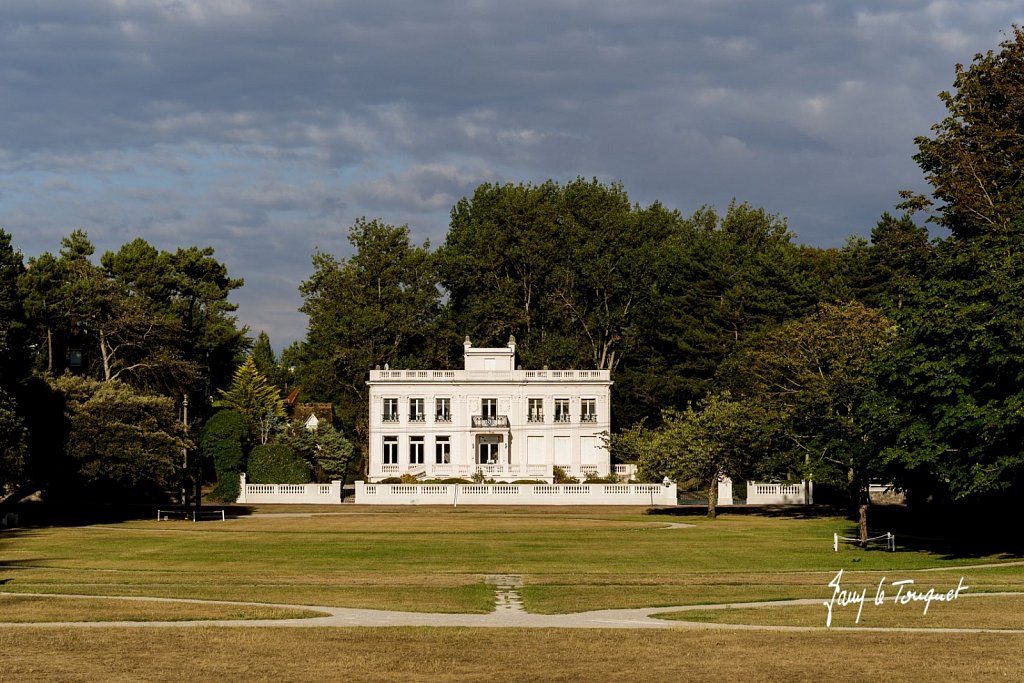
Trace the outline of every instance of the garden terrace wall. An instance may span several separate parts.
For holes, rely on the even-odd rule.
[[[664,506],[677,504],[677,490],[675,484],[423,484],[380,484],[356,482],[355,504],[382,505],[650,505]]]
[[[342,483],[336,479],[329,484],[248,484],[244,472],[240,477],[240,493],[236,503],[243,504],[340,504],[342,500]]]
[[[746,504],[751,505],[797,504],[813,504],[813,482],[808,481],[790,484],[775,483],[775,484],[750,481],[747,485],[747,493]]]

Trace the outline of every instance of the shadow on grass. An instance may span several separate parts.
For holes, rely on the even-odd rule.
[[[987,509],[983,506],[967,509],[922,508],[917,510],[899,505],[881,505],[870,508],[869,518],[872,534],[890,531],[896,536],[897,548],[925,551],[941,555],[946,559],[969,559],[996,555],[1005,559],[1024,559],[1024,537],[1020,532],[1021,517],[1019,512],[999,508]]]
[[[813,519],[827,517],[843,516],[847,513],[843,509],[829,505],[770,505],[760,506],[735,505],[731,506],[718,506],[718,515],[767,517],[801,519]],[[681,505],[669,508],[651,508],[645,513],[651,515],[682,517],[707,517],[707,504],[696,504],[694,505]]]
[[[869,510],[869,537],[891,532],[895,535],[897,548],[932,553],[947,559],[969,559],[992,556],[1008,559],[1024,558],[1024,535],[1020,534],[1021,512],[1003,507],[995,508],[976,506],[968,509],[958,508],[925,507],[917,509],[903,505],[873,505]],[[756,506],[737,505],[718,508],[719,515],[799,519],[812,519],[830,517],[845,517],[850,523],[837,530],[841,535],[853,538],[858,536],[857,516],[846,508],[830,505],[800,505]],[[671,508],[650,508],[645,514],[659,516],[682,517],[707,517],[706,505],[682,505]]]
[[[140,520],[157,520],[158,511],[171,513],[171,518],[182,519],[186,517],[191,521],[193,508],[164,503],[143,504],[93,503],[80,501],[72,503],[29,502],[8,506],[7,510],[18,514],[18,527],[23,528],[56,526],[63,527],[86,526],[96,524],[110,524]],[[245,517],[252,513],[249,506],[205,504],[200,508],[195,522],[220,521],[219,511],[223,510],[227,518]],[[15,532],[17,528],[5,529],[4,533]]]

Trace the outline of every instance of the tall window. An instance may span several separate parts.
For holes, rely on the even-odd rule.
[[[451,403],[450,398],[435,398],[435,418],[437,422],[451,422]]]
[[[581,401],[581,422],[597,422],[596,399],[592,398],[583,398]]]
[[[419,464],[424,464],[424,437],[420,436],[410,436],[409,459],[410,465]]]
[[[382,418],[384,422],[399,422],[399,415],[398,398],[384,398]]]
[[[451,460],[451,450],[450,437],[446,436],[437,436],[435,440],[435,460],[436,464],[450,464]]]
[[[499,444],[494,442],[483,442],[479,444],[479,451],[478,464],[498,464],[499,450]]]
[[[527,422],[544,422],[543,409],[543,398],[530,398],[528,401],[528,409]]]
[[[569,398],[556,398],[554,402],[554,422],[570,422],[571,420],[569,409]]]
[[[383,464],[398,464],[398,442],[397,437],[384,437],[383,444]]]
[[[409,398],[409,420],[412,422],[421,422],[425,421],[425,410],[424,405],[425,403],[423,398]]]
[[[481,416],[485,418],[495,418],[497,414],[497,399],[493,398],[485,398],[481,400]]]

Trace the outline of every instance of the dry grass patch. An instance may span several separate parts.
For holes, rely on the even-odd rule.
[[[250,606],[109,599],[0,595],[0,620],[5,623],[89,622],[102,621],[158,621],[290,619],[320,617],[327,613],[308,610],[269,607],[256,605]]]
[[[209,600],[227,600],[247,602],[451,613],[487,613],[494,609],[494,589],[483,584],[479,576],[429,576],[417,581],[409,578],[361,576],[241,576],[233,578],[216,575],[155,575],[144,572],[91,572],[79,570],[64,571],[20,569],[6,574],[0,571],[0,577],[12,576],[0,589],[9,592],[113,596],[133,596]]]
[[[181,628],[143,629],[73,628],[0,629],[0,681],[136,681],[140,680],[297,681],[347,680],[393,682],[437,682],[499,680],[562,682],[588,680],[616,682],[701,680],[710,683],[743,680],[799,682],[884,680],[888,683],[929,680],[1024,680],[1024,636],[980,634],[883,634],[848,632],[777,633],[773,632],[466,629]]]
[[[527,611],[545,614],[569,613],[601,609],[613,609],[808,599],[828,599],[833,591],[828,585],[836,572],[774,572],[768,573],[734,572],[721,574],[700,573],[613,575],[532,575],[526,577],[522,594]],[[881,580],[914,579],[917,585],[947,590],[956,586],[962,575],[971,593],[996,592],[1024,592],[1024,566],[997,568],[969,568],[936,572],[907,570],[897,572],[844,572],[843,586],[869,589],[869,596]],[[896,591],[889,587],[890,596]]]
[[[833,608],[832,627],[921,628],[1024,629],[1024,596],[962,596],[958,600],[948,603],[932,603],[927,614],[923,613],[924,603],[895,604],[886,601],[883,605],[874,605],[868,599],[857,624],[857,605]],[[729,608],[709,610],[691,610],[659,615],[660,618],[707,623],[763,625],[776,626],[825,627],[827,611],[824,605],[804,605],[800,604],[745,608]]]

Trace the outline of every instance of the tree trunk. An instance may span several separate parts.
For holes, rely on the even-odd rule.
[[[106,341],[106,337],[104,332],[101,328],[99,332],[100,349],[103,367],[103,371],[104,381],[110,381],[111,377],[110,351]]]
[[[53,347],[52,328],[47,325],[47,353],[48,355],[47,372],[52,375],[54,371],[53,352]]]
[[[870,497],[869,486],[866,482],[860,486],[859,497],[859,513],[858,517],[859,527],[859,542],[861,547],[867,547],[868,531],[868,511],[870,504]]]
[[[718,478],[714,476],[708,490],[708,510],[707,517],[714,520],[717,516],[718,484]]]

